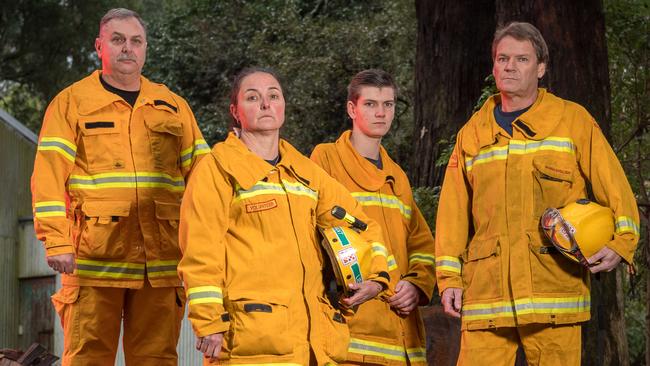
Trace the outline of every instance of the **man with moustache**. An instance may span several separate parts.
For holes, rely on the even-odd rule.
[[[128,9],[110,9],[101,20],[95,47],[103,68],[71,85],[56,96],[46,111],[40,135],[32,180],[33,210],[37,236],[45,245],[48,265],[62,275],[62,288],[51,298],[64,328],[63,365],[113,365],[121,327],[123,327],[123,345],[126,363],[130,365],[177,365],[176,345],[184,311],[185,297],[176,269],[180,256],[178,245],[178,229],[180,202],[189,174],[201,156],[209,151],[187,102],[162,85],[151,82],[141,75],[146,56],[147,44],[145,24],[138,14]]]
[[[539,31],[532,24],[515,22],[497,30],[492,44],[493,72],[499,93],[487,100],[458,133],[455,147],[448,163],[440,199],[436,227],[436,272],[445,312],[454,317],[462,317],[461,349],[457,365],[514,365],[517,347],[522,346],[529,365],[580,365],[581,347],[581,323],[590,318],[589,273],[614,270],[621,260],[631,263],[639,236],[639,218],[633,194],[618,160],[592,116],[580,105],[557,97],[538,86],[538,81],[545,74],[549,58],[547,45]],[[610,242],[587,260],[589,267],[575,263],[560,254],[545,237],[540,226],[540,218],[546,208],[558,208],[588,197],[614,212],[615,232]]]

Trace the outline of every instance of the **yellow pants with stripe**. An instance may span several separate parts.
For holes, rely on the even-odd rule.
[[[542,324],[532,324],[518,327],[502,328],[491,330],[463,330],[461,336],[461,347],[457,365],[462,366],[480,365],[501,366],[514,366],[517,348],[522,345],[529,366],[580,366],[581,358],[581,326],[577,324],[562,325]]]
[[[109,365],[113,366],[118,345],[121,325],[123,321],[123,346],[126,365],[177,365],[176,347],[180,332],[180,326],[184,311],[185,296],[182,288],[167,287],[163,288],[152,288],[146,280],[143,289],[133,289],[106,287],[76,286],[63,286],[51,299],[60,318],[64,333],[64,350],[62,360],[62,366],[83,365]]]

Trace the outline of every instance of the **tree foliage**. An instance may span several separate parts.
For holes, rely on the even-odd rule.
[[[98,33],[99,20],[104,13],[115,5],[113,1],[103,0],[14,0],[0,2],[0,107],[12,114],[35,131],[39,129],[45,106],[61,89],[89,73],[100,65],[94,53],[94,41]],[[133,6],[136,11],[143,2],[124,1],[122,6]]]
[[[229,89],[233,75],[245,66],[266,66],[275,69],[281,76],[287,102],[286,123],[282,134],[307,155],[316,143],[333,140],[351,125],[345,111],[346,87],[352,75],[365,68],[379,67],[393,74],[400,88],[397,114],[392,131],[384,142],[392,156],[409,172],[412,160],[415,80],[416,22],[414,1],[408,0],[274,0],[256,1],[234,0],[126,0],[118,4],[139,11],[148,24],[148,59],[143,73],[152,80],[164,83],[190,102],[205,136],[211,144],[224,139],[229,123]],[[99,66],[93,47],[100,17],[116,3],[105,0],[16,0],[0,2],[0,106],[38,132],[45,106],[57,92]],[[647,220],[650,210],[650,78],[650,0],[605,0],[607,40],[611,89],[611,141],[626,171],[646,221],[642,221],[642,243],[636,257],[640,276],[629,285],[626,312],[631,363],[643,365],[648,354],[647,318],[648,255]],[[439,191],[434,188],[420,187],[413,193],[433,230]],[[445,165],[455,138],[450,134],[436,139],[440,153],[434,163]],[[483,85],[482,98],[494,92],[492,81],[477,79]],[[458,37],[453,24],[446,24],[452,31],[450,37]],[[440,101],[449,103],[451,97],[443,92]],[[580,67],[593,65],[587,58]],[[474,56],[464,54],[461,63]],[[552,14],[544,8],[543,15]]]
[[[262,66],[274,68],[281,76],[287,105],[286,120],[283,135],[305,153],[309,153],[315,144],[332,140],[350,126],[345,110],[346,85],[355,73],[365,68],[380,67],[393,74],[401,90],[394,129],[387,143],[398,160],[406,160],[409,150],[408,136],[410,132],[414,43],[413,5],[406,1],[325,1],[273,0],[258,2],[234,1],[191,1],[181,4],[170,4],[165,16],[157,21],[151,31],[147,72],[155,79],[174,86],[177,92],[188,98],[207,139],[212,143],[224,139],[229,123],[229,92],[232,76],[245,66]]]
[[[637,197],[641,219],[641,237],[635,259],[638,275],[629,278],[626,300],[626,318],[630,357],[630,364],[635,365],[644,365],[650,363],[648,328],[650,318],[647,299],[650,280],[648,276],[649,254],[648,222],[650,209],[650,0],[609,0],[605,2],[610,78],[612,93],[612,136],[613,146],[627,174],[628,179]]]

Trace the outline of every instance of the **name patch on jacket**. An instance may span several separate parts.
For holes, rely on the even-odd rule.
[[[87,122],[85,123],[85,127],[86,129],[105,128],[113,128],[114,126],[114,122],[104,121],[100,121],[96,122]]]
[[[269,210],[274,208],[277,207],[277,203],[275,199],[270,199],[272,200],[262,202],[247,204],[246,207],[246,212],[249,213],[257,212],[262,211]]]

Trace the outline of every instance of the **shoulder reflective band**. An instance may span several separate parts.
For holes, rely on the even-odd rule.
[[[215,286],[200,286],[198,287],[188,288],[187,291],[189,305],[196,305],[201,304],[212,303],[223,304],[223,299],[222,288]]]

